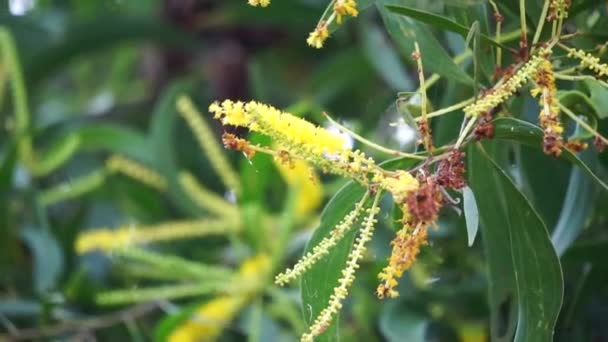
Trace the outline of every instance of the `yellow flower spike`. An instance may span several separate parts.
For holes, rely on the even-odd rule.
[[[154,170],[138,162],[124,157],[120,155],[112,155],[106,162],[106,168],[111,172],[120,173],[151,187],[159,191],[165,191],[167,187],[167,182],[164,177]]]
[[[295,217],[301,220],[305,218],[317,209],[323,198],[323,189],[318,176],[314,170],[305,161],[299,160],[295,160],[291,162],[291,166],[275,160],[275,164],[279,172],[287,184],[298,189],[298,197],[295,210]]]
[[[348,290],[354,281],[356,271],[359,267],[359,262],[366,250],[366,243],[371,240],[377,222],[376,217],[379,211],[378,203],[381,196],[381,191],[377,191],[372,207],[367,210],[368,216],[364,219],[360,233],[356,240],[352,250],[348,257],[346,266],[342,271],[342,278],[338,280],[339,285],[334,290],[333,294],[330,296],[328,306],[323,309],[310,328],[309,332],[304,334],[300,339],[304,342],[309,342],[313,341],[315,337],[323,333],[331,323],[334,317],[342,307],[342,303],[348,294]]]
[[[186,322],[176,328],[168,338],[168,342],[186,342],[209,341],[216,341],[220,336],[223,330],[235,317],[239,312],[244,307],[255,292],[250,291],[229,296],[224,296],[218,297],[200,306]],[[243,262],[239,270],[239,274],[245,283],[260,283],[264,278],[270,267],[270,259],[265,255],[258,255]]]
[[[272,138],[274,143],[283,147],[290,157],[304,160],[328,172],[357,179],[361,182],[365,182],[367,173],[373,171],[376,167],[374,162],[371,158],[367,158],[364,153],[357,150],[353,151],[347,147],[345,139],[341,136],[288,113],[284,113],[273,107],[252,101],[244,104],[227,100],[221,103],[213,103],[209,108],[216,118],[221,120],[225,124],[245,127],[252,131],[259,132]],[[284,151],[274,151],[257,147],[258,151],[278,155]]]
[[[427,244],[427,225],[420,224],[413,230],[407,223],[402,229],[398,231],[396,236],[391,243],[393,247],[388,265],[379,273],[378,277],[381,281],[376,292],[378,298],[393,298],[398,297],[399,293],[394,289],[398,284],[397,279],[401,278],[404,272],[408,270],[415,261],[420,250],[420,246]]]
[[[248,4],[255,7],[259,6],[261,7],[265,7],[269,6],[271,1],[269,0],[248,0]]]
[[[227,188],[239,195],[241,187],[239,177],[232,168],[228,160],[223,153],[222,149],[215,139],[213,132],[203,119],[191,100],[185,96],[181,96],[177,101],[177,109],[185,120],[193,133],[198,142],[201,149],[209,159],[211,166]],[[243,113],[242,103],[238,102],[234,104],[230,103],[230,108],[236,117],[239,113]]]
[[[169,336],[167,340],[170,342],[185,342],[214,341],[219,338],[223,330],[232,320],[245,303],[245,299],[241,296],[223,296],[211,300],[198,308],[186,322],[176,328]]]
[[[75,243],[75,249],[78,255],[97,250],[105,252],[110,252],[115,249],[124,248],[135,245],[157,242],[161,242],[212,235],[221,235],[238,229],[238,223],[231,219],[204,219],[200,220],[169,222],[157,225],[143,226],[137,227],[133,225],[128,225],[112,229],[97,229],[84,232],[79,235]]]

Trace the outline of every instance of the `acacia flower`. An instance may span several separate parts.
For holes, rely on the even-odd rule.
[[[531,90],[532,96],[540,96],[540,100],[541,110],[539,116],[539,126],[544,130],[543,145],[543,151],[548,154],[558,157],[561,153],[563,145],[563,138],[561,135],[564,129],[562,124],[559,119],[559,115],[560,109],[558,101],[556,98],[556,91],[555,78],[552,65],[546,54],[539,64],[537,72],[532,76],[537,86]]]
[[[333,247],[338,243],[353,226],[361,214],[363,207],[368,197],[368,193],[366,193],[353,210],[346,215],[336,226],[331,232],[329,236],[322,239],[312,250],[305,255],[295,264],[293,268],[286,270],[275,277],[275,283],[279,285],[285,285],[290,281],[300,276],[316,263],[318,261],[328,254]]]
[[[352,0],[336,0],[334,4],[334,10],[336,14],[336,23],[341,25],[342,21],[342,17],[345,15],[349,15],[353,17],[357,17],[358,13],[356,1]]]
[[[348,257],[346,266],[342,271],[342,276],[339,280],[339,285],[334,288],[334,293],[330,296],[328,306],[317,316],[308,333],[304,334],[301,339],[304,342],[312,341],[317,336],[323,333],[331,323],[334,317],[341,310],[343,300],[347,297],[349,289],[355,278],[355,273],[359,266],[359,261],[363,256],[366,249],[366,245],[372,238],[376,222],[376,216],[379,211],[378,203],[381,195],[381,191],[377,191],[373,204],[367,211],[368,215],[364,220],[362,224],[362,228],[353,248]]]
[[[361,182],[366,182],[368,173],[375,170],[375,162],[361,151],[348,149],[346,140],[341,136],[288,113],[282,112],[274,107],[252,101],[247,103],[225,100],[220,104],[216,102],[209,107],[210,112],[214,113],[214,117],[221,120],[223,124],[244,127],[271,137],[277,146],[281,146],[281,150],[275,151],[268,149],[264,149],[265,152],[274,153],[276,158],[289,164],[292,157],[296,159],[302,159],[328,172],[356,179]],[[249,146],[249,148],[255,149],[257,147]]]
[[[97,250],[107,252],[117,249],[148,243],[170,241],[181,239],[198,237],[212,235],[224,234],[237,228],[239,224],[232,219],[200,219],[201,220],[167,222],[155,225],[137,227],[133,225],[127,225],[112,229],[103,228],[88,231],[80,234],[76,240],[75,245],[75,249],[78,254],[82,254]]]
[[[597,57],[589,53],[586,53],[582,50],[573,49],[573,48],[564,47],[568,52],[568,57],[579,59],[582,67],[590,70],[596,73],[600,77],[604,76],[608,76],[608,64],[600,62],[600,58]]]
[[[388,265],[379,273],[378,277],[381,281],[376,291],[377,297],[381,299],[387,297],[394,298],[400,294],[394,289],[398,284],[398,279],[402,277],[403,273],[410,268],[415,261],[420,250],[420,246],[428,244],[427,239],[427,225],[420,223],[413,229],[410,225],[406,223],[403,228],[398,231],[396,236],[391,243],[392,247],[392,252],[390,256]]]
[[[319,49],[323,47],[324,43],[329,36],[329,32],[327,27],[327,23],[321,21],[317,26],[314,31],[310,32],[308,37],[306,41],[309,46]]]
[[[167,187],[167,182],[164,177],[154,170],[138,162],[120,155],[112,155],[106,162],[106,167],[110,172],[123,174],[144,184],[159,191],[165,191]]]
[[[259,288],[247,286],[245,292],[239,292],[229,296],[220,296],[201,305],[194,311],[192,315],[181,324],[176,327],[168,337],[168,342],[185,342],[208,341],[215,341],[221,334],[223,330],[235,317]],[[262,280],[268,271],[270,264],[270,259],[264,255],[259,255],[244,261],[239,270],[238,277],[244,282],[262,284]]]
[[[255,7],[259,6],[261,7],[265,7],[269,6],[271,1],[269,0],[248,0],[248,4]]]
[[[533,56],[530,60],[520,67],[516,73],[503,80],[490,90],[483,96],[473,103],[463,109],[468,116],[478,116],[491,111],[496,107],[504,102],[508,99],[520,88],[529,81],[536,71],[543,59],[539,56],[544,53],[541,52],[537,55]],[[540,50],[545,51],[545,49]]]

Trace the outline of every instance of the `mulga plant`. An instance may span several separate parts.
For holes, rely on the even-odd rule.
[[[532,85],[528,94],[539,101],[538,125],[542,130],[542,150],[548,155],[559,158],[565,151],[576,153],[588,148],[588,143],[582,139],[565,137],[565,119],[570,119],[589,135],[598,151],[602,151],[608,140],[560,101],[556,79],[574,82],[592,78],[607,89],[608,65],[592,52],[580,50],[571,45],[578,33],[564,33],[564,23],[568,17],[571,4],[568,0],[546,0],[533,37],[529,42],[525,2],[521,0],[520,27],[521,37],[518,48],[505,51],[501,44],[496,44],[496,62],[492,85],[478,90],[474,97],[446,108],[430,111],[426,91],[425,63],[430,63],[433,57],[425,55],[416,41],[410,58],[417,68],[419,83],[419,115],[416,120],[420,152],[412,154],[386,148],[353,134],[364,145],[398,157],[417,160],[416,166],[406,170],[387,170],[361,150],[350,148],[342,136],[264,103],[233,101],[228,99],[212,103],[208,111],[226,127],[239,127],[270,137],[274,143],[272,147],[251,143],[244,138],[226,132],[223,139],[225,148],[242,152],[249,158],[256,153],[267,153],[288,167],[295,160],[303,160],[325,173],[342,176],[360,184],[366,191],[360,200],[352,204],[352,210],[317,245],[312,247],[294,266],[275,276],[276,285],[284,285],[298,278],[323,258],[327,257],[348,231],[359,227],[357,235],[338,282],[325,307],[312,322],[308,331],[302,335],[301,341],[312,341],[327,329],[343,306],[375,228],[380,210],[379,201],[383,193],[388,193],[401,211],[400,227],[388,248],[392,249],[386,265],[379,273],[376,294],[379,299],[397,297],[399,293],[396,288],[400,279],[416,260],[422,246],[428,245],[428,231],[438,227],[437,221],[442,207],[453,203],[448,191],[461,192],[467,185],[465,178],[465,147],[479,140],[492,139],[494,135],[493,118],[508,115],[504,106],[516,96],[521,96],[527,85]],[[329,37],[332,24],[341,24],[345,18],[358,16],[357,0],[333,0],[306,41],[311,47],[322,48]],[[460,132],[450,143],[434,147],[431,118],[460,111],[464,112]],[[500,38],[504,18],[493,1],[496,24],[496,39]],[[504,52],[514,54],[510,65],[501,65]],[[251,5],[268,6],[269,2],[249,1]],[[352,133],[347,127],[340,127],[344,132]]]

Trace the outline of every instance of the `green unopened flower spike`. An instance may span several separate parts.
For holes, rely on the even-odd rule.
[[[361,231],[349,256],[345,267],[342,271],[342,278],[338,280],[339,285],[335,287],[332,295],[330,296],[328,305],[319,315],[315,320],[308,333],[304,334],[301,338],[301,342],[312,342],[315,337],[323,333],[330,325],[334,317],[342,307],[342,303],[348,294],[348,291],[355,278],[355,273],[359,266],[359,262],[366,250],[366,243],[371,240],[375,227],[376,221],[376,216],[380,210],[378,204],[382,191],[378,191],[374,199],[372,206],[367,210],[368,215],[364,220]]]
[[[343,219],[331,232],[329,237],[326,237],[313,248],[312,252],[309,252],[298,261],[292,269],[288,269],[284,272],[276,276],[275,283],[279,285],[284,285],[300,276],[304,273],[318,261],[329,253],[331,249],[336,245],[353,226],[357,220],[368,197],[368,193],[366,193],[359,203],[355,207],[351,212],[346,215]]]
[[[464,112],[469,116],[478,116],[490,111],[507,100],[520,88],[530,80],[543,60],[540,56],[546,54],[546,51],[541,51],[539,54],[534,56],[527,62],[514,74],[488,91],[485,95],[470,105],[464,108]]]
[[[565,48],[568,52],[568,57],[575,58],[580,60],[580,64],[583,68],[587,68],[595,73],[600,77],[604,76],[608,76],[608,64],[601,63],[599,58],[589,53],[585,53],[583,50],[579,50],[571,48]]]

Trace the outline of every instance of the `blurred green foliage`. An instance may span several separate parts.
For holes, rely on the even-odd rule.
[[[427,72],[441,75],[428,93],[432,108],[442,108],[474,96],[476,87],[490,87],[496,43],[489,2],[478,0],[438,1],[371,1],[365,10],[335,31],[323,50],[310,49],[304,41],[327,6],[327,0],[276,0],[266,9],[247,7],[246,1],[183,0],[77,1],[40,0],[23,16],[14,15],[16,1],[0,3],[0,130],[0,340],[90,339],[105,340],[202,340],[213,337],[227,341],[293,341],[305,332],[335,286],[355,232],[343,241],[343,246],[303,277],[301,298],[298,285],[281,289],[272,284],[274,275],[320,240],[350,209],[364,190],[335,176],[321,175],[315,191],[290,181],[268,155],[258,154],[250,160],[233,151],[214,152],[181,116],[175,104],[181,95],[189,96],[201,112],[207,140],[221,143],[222,128],[207,115],[208,104],[217,99],[259,100],[323,124],[326,111],[362,135],[390,147],[408,149],[391,123],[398,120],[397,92],[416,92],[418,77],[410,56],[416,39],[420,44]],[[470,247],[464,215],[446,209],[416,264],[403,278],[398,299],[380,301],[374,296],[378,274],[388,256],[395,228],[392,199],[384,197],[377,232],[337,326],[332,326],[324,338],[351,341],[501,341],[515,338],[521,341],[549,341],[554,327],[543,326],[543,335],[526,336],[525,325],[538,321],[548,325],[556,319],[555,341],[607,340],[608,288],[604,261],[608,219],[606,181],[607,154],[564,152],[563,158],[553,160],[538,149],[543,132],[531,123],[539,111],[536,101],[524,96],[515,98],[507,110],[513,116],[496,120],[496,141],[468,149],[468,177],[479,207],[481,237]],[[593,80],[575,85],[560,83],[560,98],[606,137],[608,91]],[[572,44],[587,51],[607,42],[608,8],[601,2],[575,0],[565,30],[582,32]],[[519,24],[517,2],[503,2],[503,46],[517,49]],[[434,141],[440,145],[457,137],[463,115],[460,110],[433,122]],[[95,229],[93,243],[128,247],[78,251],[78,237]],[[141,167],[135,174],[109,167],[111,159],[119,154]],[[542,1],[526,1],[528,24],[534,30],[542,9]],[[468,51],[467,34],[475,21],[479,29],[479,47]],[[297,215],[298,201],[315,201],[306,215]],[[388,163],[390,168],[404,168],[409,161],[397,160]],[[252,134],[248,140],[268,144],[268,137]],[[163,181],[143,182],[143,171]],[[240,190],[225,178],[232,171]],[[313,191],[323,192],[322,198],[307,197]],[[387,155],[366,151],[382,160]],[[605,44],[599,55],[606,62]],[[409,6],[396,11],[388,5]],[[229,132],[246,135],[241,128]],[[578,134],[570,123],[568,133]]]

